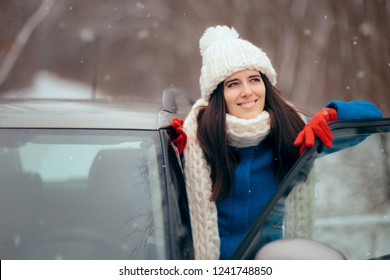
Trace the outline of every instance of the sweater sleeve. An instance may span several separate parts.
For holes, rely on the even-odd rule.
[[[382,113],[375,104],[366,101],[358,100],[348,102],[335,100],[328,103],[325,107],[334,109],[337,111],[339,120],[352,120],[375,119],[379,119],[383,117]],[[351,137],[336,139],[333,142],[333,147],[329,149],[324,147],[323,153],[328,154],[350,147],[354,146],[364,141],[368,136],[351,136]]]
[[[335,100],[328,103],[325,107],[334,109],[337,111],[339,120],[350,120],[373,119],[379,119],[383,117],[382,113],[375,104],[366,101],[360,100],[348,101],[350,102],[343,101],[339,101]]]

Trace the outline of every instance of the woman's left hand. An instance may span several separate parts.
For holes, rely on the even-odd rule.
[[[174,118],[172,122],[172,127],[173,129],[171,133],[169,133],[169,135],[173,144],[175,145],[178,150],[179,154],[183,154],[182,153],[186,146],[187,142],[187,136],[185,132],[182,128],[184,121],[181,119]]]
[[[330,108],[323,108],[307,123],[303,129],[298,135],[294,143],[295,146],[300,147],[300,154],[302,155],[305,150],[314,146],[314,145],[316,135],[324,145],[328,148],[332,147],[333,136],[329,127],[328,124],[329,121],[334,121],[338,119],[337,110]]]

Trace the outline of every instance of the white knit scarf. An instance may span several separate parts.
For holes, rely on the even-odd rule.
[[[226,116],[227,129],[227,133],[228,141],[231,146],[240,148],[245,147],[249,147],[258,145],[270,132],[270,119],[268,111],[264,111],[253,119],[247,120],[238,118],[232,115],[228,114]]]
[[[188,199],[191,221],[192,232],[195,254],[195,259],[219,259],[220,251],[220,241],[218,229],[216,202],[210,200],[212,189],[212,184],[210,176],[210,169],[205,158],[197,137],[197,115],[200,107],[209,105],[205,100],[199,99],[193,106],[191,111],[185,121],[183,127],[187,135],[187,144],[184,153],[184,159],[187,195]],[[270,124],[268,112],[264,111],[255,119],[247,120],[240,119],[228,114],[227,115],[227,131],[229,144],[236,147],[247,147],[256,145],[266,137],[270,131]],[[298,199],[290,201],[300,201]]]

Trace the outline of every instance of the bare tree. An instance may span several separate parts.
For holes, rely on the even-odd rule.
[[[15,63],[24,47],[29,39],[32,33],[38,26],[48,15],[53,4],[54,4],[55,0],[43,0],[40,6],[26,22],[23,26],[20,31],[17,35],[14,43],[12,47],[6,55],[3,60],[0,66],[0,87],[4,80],[6,79]]]

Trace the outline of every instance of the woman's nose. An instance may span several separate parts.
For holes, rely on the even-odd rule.
[[[243,86],[241,93],[242,96],[248,96],[252,95],[253,92],[251,86],[248,84],[244,83]]]

